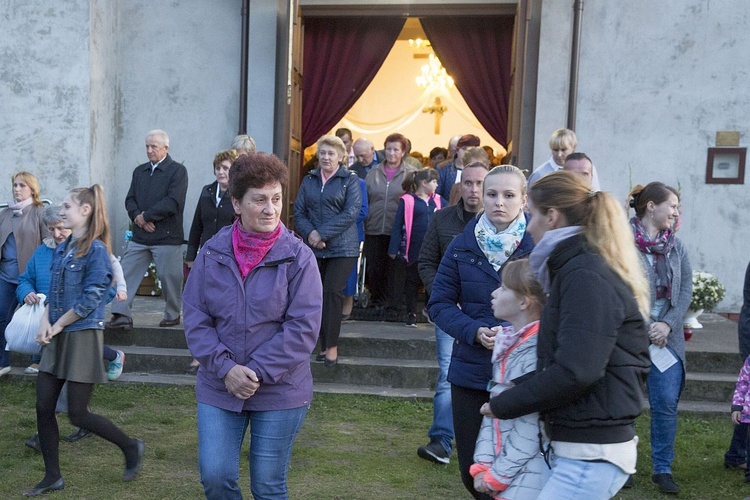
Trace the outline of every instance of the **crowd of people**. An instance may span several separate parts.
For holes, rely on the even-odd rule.
[[[253,138],[238,135],[231,148],[217,153],[212,164],[215,181],[202,187],[182,259],[183,216],[188,184],[187,169],[169,156],[169,136],[159,129],[146,135],[147,162],[135,168],[125,203],[134,231],[121,262],[112,255],[106,202],[100,185],[72,190],[60,206],[43,207],[38,179],[26,171],[13,174],[13,203],[0,213],[0,377],[11,370],[3,333],[17,306],[47,300],[36,340],[44,347],[26,370],[37,375],[37,434],[26,443],[43,453],[45,477],[24,495],[34,496],[65,488],[58,457],[57,413],[66,412],[82,437],[92,432],[119,446],[125,457],[124,481],[134,480],[141,467],[145,445],[88,408],[94,385],[122,374],[124,354],[103,344],[105,304],[113,300],[107,328],[131,330],[133,294],[151,261],[156,262],[166,307],[160,327],[183,325],[196,379],[199,470],[206,498],[239,498],[239,451],[249,425],[251,490],[255,498],[284,498],[293,443],[312,399],[311,358],[329,368],[338,365],[340,324],[350,315],[361,280],[358,259],[367,259],[365,281],[373,306],[394,320],[404,308],[407,326],[416,326],[422,289],[426,305],[422,313],[434,324],[439,371],[428,443],[417,450],[418,457],[441,464],[449,463],[455,447],[462,482],[473,498],[612,498],[635,474],[638,441],[634,425],[648,390],[651,419],[652,480],[663,493],[680,492],[672,474],[679,399],[685,384],[685,344],[680,328],[692,294],[690,258],[676,234],[680,213],[680,192],[658,181],[634,187],[627,200],[635,215],[628,221],[622,204],[600,188],[597,168],[585,153],[577,152],[574,132],[560,128],[550,138],[551,158],[528,177],[515,166],[505,164],[474,135],[460,135],[418,160],[406,136],[390,133],[379,151],[371,141],[342,128],[317,140],[315,157],[303,175],[294,205],[294,232],[281,221],[283,193],[289,188],[289,168],[276,156],[256,151]],[[733,421],[747,434],[750,364],[745,364],[733,403]],[[741,436],[735,437],[726,461],[736,465],[746,460]]]

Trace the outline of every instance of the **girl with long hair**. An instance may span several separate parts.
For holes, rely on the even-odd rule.
[[[56,402],[64,383],[68,382],[68,414],[72,424],[90,431],[119,446],[125,457],[124,481],[134,480],[139,471],[145,446],[142,441],[129,437],[106,418],[89,412],[88,407],[95,383],[106,382],[107,376],[103,355],[104,310],[113,274],[110,259],[110,234],[104,192],[99,184],[93,186],[73,189],[63,202],[60,214],[64,226],[71,230],[71,235],[55,249],[52,259],[50,290],[47,306],[37,336],[37,341],[44,346],[37,381],[37,426],[45,467],[45,475],[41,482],[23,494],[28,497],[63,489],[65,485],[59,466],[59,431],[55,415]]]
[[[592,191],[577,174],[562,171],[541,178],[530,190],[528,203],[531,219],[528,229],[536,243],[529,260],[548,297],[541,319],[538,337],[538,368],[533,376],[491,399],[481,412],[505,420],[540,411],[545,422],[554,455],[551,477],[539,494],[539,499],[568,498],[607,499],[615,495],[635,469],[637,454],[634,421],[642,410],[644,397],[642,389],[650,366],[646,321],[649,315],[649,289],[624,212],[616,199],[607,193]]]
[[[421,284],[417,264],[419,254],[430,219],[434,212],[448,205],[447,200],[436,194],[438,182],[438,172],[430,167],[407,173],[401,187],[406,192],[400,198],[392,229],[388,253],[390,258],[394,260],[394,278],[390,288],[389,305],[390,309],[396,312],[400,309],[401,303],[405,301],[407,314],[406,325],[416,327],[416,307],[418,290]]]

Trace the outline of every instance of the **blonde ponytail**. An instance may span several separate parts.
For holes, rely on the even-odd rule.
[[[650,315],[649,285],[634,243],[633,233],[627,220],[627,215],[615,198],[608,193],[591,191],[578,175],[567,171],[558,171],[542,178],[533,185],[529,194],[533,204],[543,213],[552,208],[559,210],[565,217],[568,224],[583,226],[586,239],[593,250],[600,254],[609,266],[632,291],[640,312],[646,321]]]
[[[633,234],[624,212],[616,199],[610,194],[603,192],[595,192],[591,198],[591,214],[588,223],[585,227],[584,233],[588,242],[591,246],[632,290],[642,316],[646,321],[650,316],[650,309],[649,284],[638,255],[634,241]]]

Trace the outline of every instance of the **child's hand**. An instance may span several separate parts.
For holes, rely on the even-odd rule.
[[[739,411],[732,411],[731,416],[732,421],[735,425],[739,425],[741,422],[741,412]]]
[[[126,292],[122,291],[118,291],[115,297],[118,302],[123,302],[127,300],[128,298],[128,296]]]
[[[479,472],[474,478],[474,489],[479,492],[484,493],[489,491],[488,487],[484,480],[484,472]]]

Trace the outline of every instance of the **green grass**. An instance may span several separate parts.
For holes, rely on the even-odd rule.
[[[416,457],[416,448],[425,443],[432,416],[432,403],[359,396],[317,395],[296,443],[289,475],[290,497],[317,499],[415,499],[470,499],[460,482],[455,457],[449,466],[437,466]],[[66,489],[49,497],[57,499],[128,499],[203,498],[197,470],[197,445],[192,388],[113,385],[97,387],[92,404],[93,409],[113,420],[131,435],[144,439],[147,445],[144,467],[138,479],[132,483],[122,483],[123,458],[116,447],[95,436],[73,444],[62,442],[60,446],[61,466],[66,482]],[[731,433],[731,425],[727,417],[681,417],[674,474],[683,491],[679,498],[712,499],[740,499],[750,492],[740,471],[723,469],[723,454]],[[15,497],[43,477],[43,463],[40,455],[24,446],[24,440],[35,432],[33,383],[3,382],[0,386],[0,470],[0,499]],[[644,415],[637,425],[641,441],[636,489],[617,495],[623,499],[661,498],[651,481],[648,443],[648,419]],[[241,466],[241,485],[246,498],[250,498],[247,461],[243,460]],[[62,416],[59,421],[62,436],[74,430]]]

